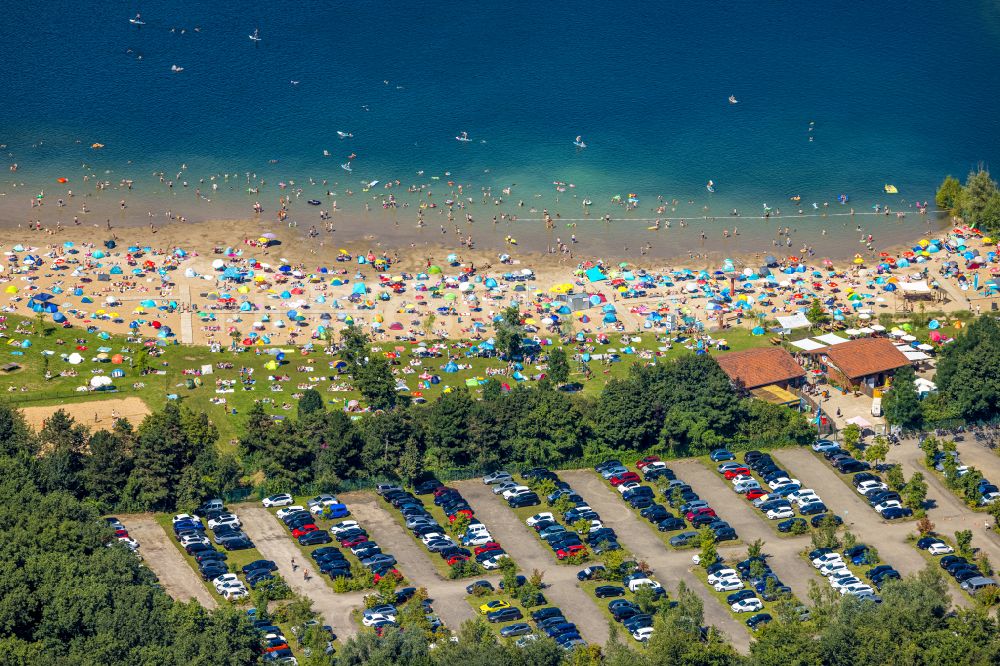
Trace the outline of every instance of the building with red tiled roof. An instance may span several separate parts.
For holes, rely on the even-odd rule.
[[[897,369],[909,365],[910,361],[895,346],[891,340],[884,338],[862,338],[807,352],[822,365],[828,378],[833,384],[859,391],[871,395],[876,388],[884,386]]]
[[[787,350],[781,347],[760,347],[738,352],[726,353],[715,357],[722,370],[735,382],[750,390],[764,386],[775,385],[785,388],[798,385],[806,373]]]

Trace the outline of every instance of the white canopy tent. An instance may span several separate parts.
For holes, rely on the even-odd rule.
[[[805,351],[812,351],[824,348],[826,345],[820,343],[808,338],[802,340],[791,342],[791,345],[796,347]]]
[[[821,336],[816,336],[815,339],[827,345],[834,345],[849,342],[849,339],[837,335],[833,333],[829,333]]]

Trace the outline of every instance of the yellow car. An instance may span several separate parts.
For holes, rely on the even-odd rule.
[[[494,600],[481,605],[479,608],[480,612],[484,615],[490,612],[503,609],[510,608],[511,604],[505,601],[499,600]]]

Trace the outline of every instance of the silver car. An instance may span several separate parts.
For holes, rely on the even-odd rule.
[[[501,483],[508,482],[513,480],[512,476],[507,472],[503,471],[498,471],[485,475],[483,479],[484,484],[489,485],[493,485]]]

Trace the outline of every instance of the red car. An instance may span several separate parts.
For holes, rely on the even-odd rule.
[[[634,472],[629,471],[621,474],[610,477],[609,482],[616,487],[624,483],[631,482],[641,482],[640,476]]]
[[[651,456],[647,456],[637,461],[636,464],[637,468],[642,469],[649,464],[655,462],[661,462],[660,456],[652,455]]]
[[[559,561],[569,557],[580,554],[586,555],[586,547],[580,543],[575,545],[572,545],[566,548],[561,548],[556,551],[556,556]]]
[[[767,493],[760,489],[753,490],[746,492],[745,497],[749,500],[753,500],[766,495]]]
[[[342,547],[350,548],[356,546],[360,544],[368,541],[368,537],[363,535],[358,536],[349,538],[344,540],[340,542]]]
[[[455,513],[448,516],[449,522],[453,523],[458,515],[462,515],[466,516],[470,520],[474,517],[474,513],[468,509],[461,509]]]
[[[708,507],[704,507],[687,513],[686,517],[689,522],[693,520],[696,516],[701,515],[707,515],[715,517],[717,516],[716,512],[712,509]]]
[[[474,548],[474,554],[478,555],[485,552],[493,551],[502,549],[499,543],[495,542],[490,542],[480,546]]]
[[[724,472],[724,476],[727,480],[731,480],[735,477],[742,475],[750,476],[751,472],[748,468],[740,467],[741,468],[729,469]]]
[[[115,531],[115,536],[118,538],[128,538],[129,534],[127,530],[125,529],[120,529]]]
[[[308,523],[292,530],[292,536],[297,538],[304,535],[318,530],[319,529],[316,525],[312,523]]]
[[[264,654],[268,653],[273,652],[284,649],[290,649],[287,643],[283,643],[277,645],[264,648]]]
[[[466,555],[456,554],[447,558],[446,561],[449,566],[453,566],[459,563],[467,561],[469,559]]]

